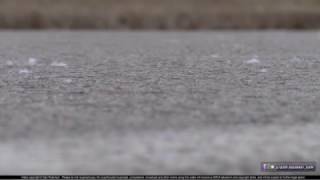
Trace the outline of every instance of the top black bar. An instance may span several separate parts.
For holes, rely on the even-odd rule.
[[[180,179],[178,180],[185,179],[183,180],[190,179],[207,179],[205,180],[214,179],[296,179],[320,179],[320,175],[313,176],[295,175],[29,175],[13,176],[7,175],[5,176],[0,176],[0,179],[40,179],[38,180],[47,179],[101,179],[136,179],[134,180],[141,179]]]

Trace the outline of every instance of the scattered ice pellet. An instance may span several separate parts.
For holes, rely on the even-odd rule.
[[[268,70],[264,68],[260,70],[261,73],[265,73],[269,71]]]
[[[211,55],[210,56],[210,57],[214,58],[218,58],[221,57],[217,54],[213,54]]]
[[[72,79],[64,79],[63,82],[67,83],[71,83],[72,81]]]
[[[60,67],[67,67],[67,64],[62,62],[53,62],[52,61],[51,66]]]
[[[289,61],[294,62],[300,62],[301,60],[301,59],[295,56],[296,57],[294,57]]]
[[[6,64],[8,66],[13,66],[15,64],[11,61],[7,61]]]
[[[253,58],[245,62],[248,64],[253,64],[260,63],[260,60],[256,58]]]
[[[30,70],[26,69],[20,69],[19,72],[19,74],[28,74],[32,73]]]
[[[28,61],[29,65],[33,66],[34,64],[35,66],[38,60],[35,58],[29,58]]]

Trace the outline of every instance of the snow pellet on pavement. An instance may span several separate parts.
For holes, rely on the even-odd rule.
[[[29,58],[28,60],[28,64],[31,66],[33,66],[37,64],[38,60],[35,58]]]
[[[256,64],[260,63],[260,60],[254,57],[254,58],[251,59],[245,62],[248,64]]]
[[[9,66],[13,66],[14,65],[13,61],[6,61],[6,65]]]
[[[55,62],[57,61],[53,62],[52,61],[51,66],[58,67],[67,67],[68,65],[66,63],[62,62]]]
[[[29,74],[33,72],[27,69],[21,69],[17,72],[19,72],[19,74]]]
[[[68,83],[72,83],[72,79],[64,79],[63,82]]]
[[[269,71],[268,70],[264,68],[260,70],[261,73],[265,73]]]
[[[302,60],[296,56],[292,58],[289,60],[292,62],[300,62]]]
[[[210,57],[215,58],[219,58],[221,56],[218,54],[213,54],[211,55],[210,56]]]

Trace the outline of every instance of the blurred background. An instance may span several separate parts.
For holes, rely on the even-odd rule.
[[[221,29],[316,29],[320,27],[320,0],[0,0],[0,28],[5,29],[145,29],[168,30]]]

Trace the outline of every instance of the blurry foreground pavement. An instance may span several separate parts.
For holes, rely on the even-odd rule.
[[[301,33],[291,32],[204,32],[192,33],[172,32],[168,33],[148,32],[0,32],[0,174],[209,174],[260,174],[260,162],[276,160],[293,161],[320,161],[320,137],[319,128],[320,92],[320,35],[316,32]]]

